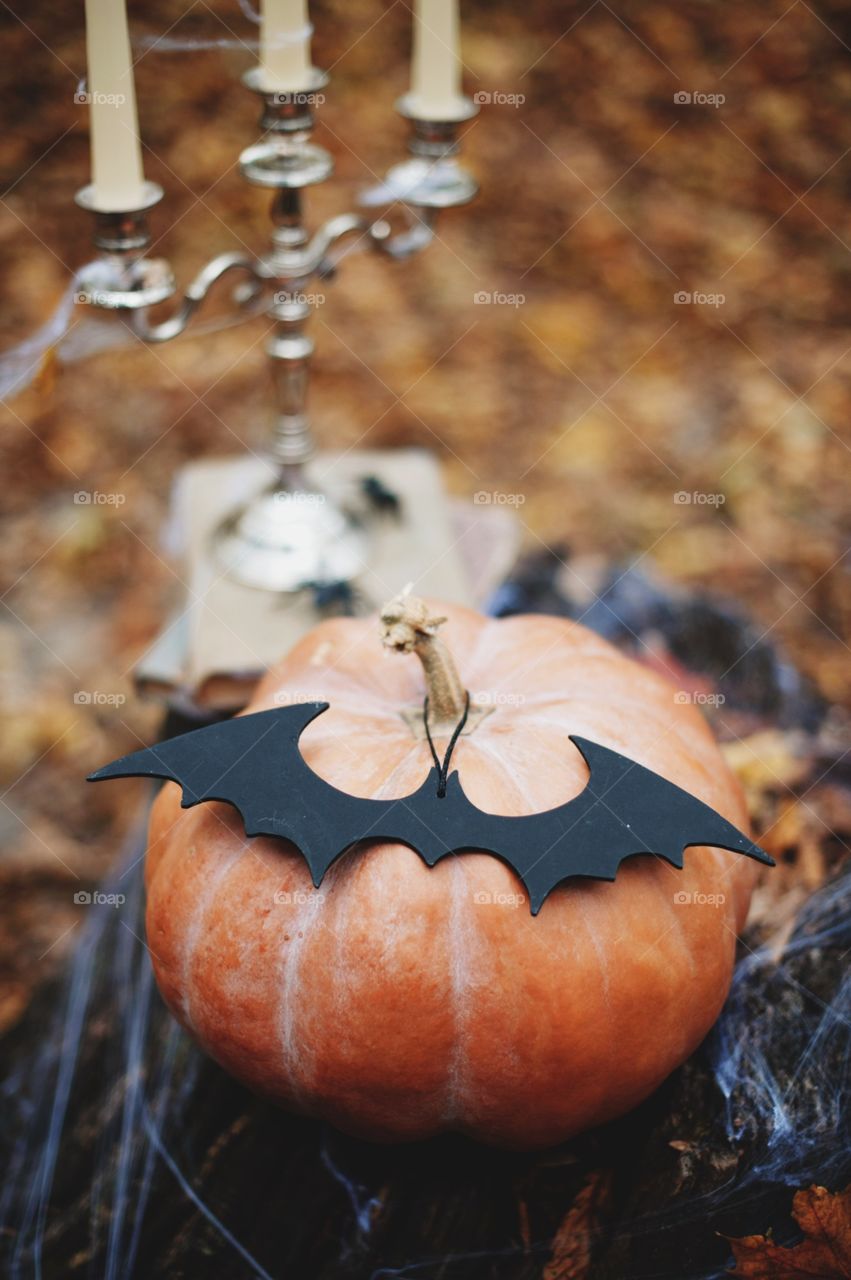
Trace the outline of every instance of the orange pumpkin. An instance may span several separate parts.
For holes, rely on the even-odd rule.
[[[747,860],[717,849],[690,849],[682,872],[649,855],[627,860],[614,883],[575,880],[558,887],[533,919],[515,874],[496,857],[472,852],[428,867],[403,845],[365,841],[338,860],[315,891],[302,855],[288,842],[265,837],[246,840],[238,813],[216,802],[181,811],[179,787],[168,783],[154,805],[147,859],[148,937],[159,988],[178,1019],[226,1069],[262,1094],[372,1140],[408,1140],[455,1129],[494,1144],[525,1148],[548,1145],[624,1112],[649,1094],[699,1044],[720,1011],[731,978],[736,934],[744,920],[757,868]],[[494,620],[448,605],[445,638],[458,660],[460,685],[441,692],[438,669],[447,665],[433,626],[421,625],[412,645],[392,614],[385,634],[398,649],[416,648],[425,661],[439,722],[441,697],[463,687],[489,708],[457,742],[453,758],[470,801],[489,812],[520,816],[560,805],[584,788],[588,770],[567,735],[576,733],[627,755],[689,791],[747,831],[744,801],[701,715],[666,682],[576,623],[541,615]],[[423,666],[382,653],[375,620],[336,619],[315,628],[264,678],[248,711],[267,709],[284,701],[327,700],[331,707],[302,734],[301,749],[311,768],[341,789],[364,797],[401,798],[419,787],[432,764],[428,745],[401,712],[423,706]],[[435,743],[441,755],[452,720],[448,712]]]

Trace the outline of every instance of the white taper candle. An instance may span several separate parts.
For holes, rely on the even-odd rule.
[[[145,186],[125,0],[85,0],[88,75],[87,82],[90,106],[90,128],[93,206],[105,212],[125,212],[143,205]]]
[[[262,0],[261,9],[260,62],[263,88],[275,92],[304,92],[311,88],[312,74],[310,51],[310,38],[312,30],[309,23],[307,0]]]
[[[467,106],[461,94],[461,63],[459,53],[459,29],[458,0],[416,0],[414,16],[412,71],[410,106],[412,111],[422,119],[449,121],[463,118],[467,113]]]

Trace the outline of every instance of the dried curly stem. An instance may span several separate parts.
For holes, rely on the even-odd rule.
[[[450,651],[436,632],[447,618],[431,616],[427,604],[421,599],[404,592],[385,605],[380,612],[382,642],[388,650],[398,653],[415,653],[423,666],[429,703],[429,720],[437,730],[443,726],[454,726],[464,713],[467,700],[467,694]]]

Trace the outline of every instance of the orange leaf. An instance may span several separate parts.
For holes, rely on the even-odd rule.
[[[821,1186],[799,1191],[794,1196],[792,1213],[805,1238],[798,1244],[788,1248],[776,1245],[769,1236],[756,1235],[730,1240],[736,1263],[731,1275],[752,1280],[851,1280],[851,1185],[842,1192],[833,1195]]]

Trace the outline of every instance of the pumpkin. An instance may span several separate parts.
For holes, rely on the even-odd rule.
[[[569,881],[556,888],[534,918],[519,881],[502,861],[481,852],[445,859],[430,870],[415,852],[400,844],[363,842],[336,860],[317,891],[301,854],[283,839],[245,837],[239,814],[219,802],[181,811],[179,787],[169,782],[154,803],[147,856],[147,934],[159,988],[176,1017],[217,1061],[256,1092],[373,1140],[411,1140],[453,1129],[493,1144],[517,1148],[543,1147],[623,1113],[648,1095],[698,1045],[716,1018],[730,984],[736,934],[744,922],[756,869],[750,861],[718,849],[690,849],[682,872],[649,855],[628,859],[613,882]],[[422,728],[423,696],[428,689],[435,745],[442,756],[465,689],[472,695],[471,716],[451,756],[470,801],[486,811],[510,815],[532,814],[565,802],[584,788],[588,769],[567,735],[576,733],[627,755],[700,798],[747,831],[743,797],[701,715],[666,682],[576,623],[545,615],[492,620],[464,608],[446,605],[445,645],[425,604],[401,598],[384,613],[385,646],[420,656],[401,659],[382,651],[375,620],[337,618],[318,625],[263,679],[247,712],[315,698],[331,703],[300,739],[309,766],[337,787],[363,797],[402,798],[421,785],[432,763]]]

